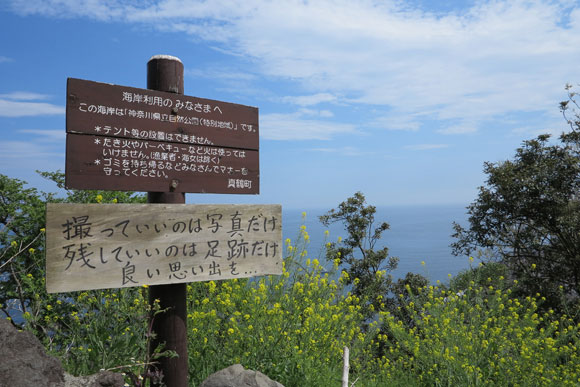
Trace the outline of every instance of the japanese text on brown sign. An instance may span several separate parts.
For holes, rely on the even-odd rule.
[[[157,91],[106,84],[70,78],[67,84],[67,146],[66,183],[68,188],[89,189],[117,189],[141,191],[160,191],[195,192],[249,194],[259,194],[259,142],[258,109],[253,107]]]

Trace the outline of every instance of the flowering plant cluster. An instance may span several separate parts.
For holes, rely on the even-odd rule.
[[[352,291],[362,280],[343,268],[342,239],[326,243],[319,256],[308,254],[310,238],[303,225],[295,241],[286,240],[283,275],[188,284],[188,336],[190,383],[196,386],[211,373],[236,363],[264,373],[287,386],[322,386],[340,383],[343,347],[350,348],[350,381],[359,386],[507,385],[536,386],[576,386],[580,384],[580,311],[575,307],[553,310],[541,293],[524,294],[516,278],[507,279],[507,270],[500,264],[473,268],[450,280],[450,285],[428,285],[411,272],[391,287],[388,294]],[[155,305],[149,306],[146,287],[53,294],[46,294],[44,278],[44,204],[34,190],[23,190],[21,184],[2,177],[3,194],[15,200],[1,210],[10,215],[10,229],[0,230],[0,310],[16,327],[32,331],[51,353],[57,355],[71,374],[89,374],[105,369],[125,372],[128,386],[148,386],[153,376],[150,366],[159,356],[173,356],[161,348],[150,358],[147,348],[153,336],[149,316],[165,312]],[[67,200],[103,203],[138,201],[143,199],[103,192],[72,192]],[[367,284],[391,282],[387,267],[365,272]],[[528,270],[538,270],[533,262]],[[57,200],[49,195],[44,200]]]

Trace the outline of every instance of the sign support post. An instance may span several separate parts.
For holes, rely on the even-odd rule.
[[[156,334],[149,341],[150,360],[160,346],[176,353],[177,357],[156,359],[158,366],[148,366],[149,371],[161,370],[166,387],[188,387],[187,316],[187,282],[281,274],[281,207],[273,205],[218,205],[185,207],[185,193],[259,194],[259,133],[258,108],[184,95],[184,66],[177,57],[156,54],[147,62],[147,90],[72,78],[67,78],[65,186],[69,189],[129,191],[148,192],[148,203],[110,211],[106,208],[47,205],[47,261],[47,290],[51,292],[149,285],[149,306],[159,305],[163,312],[150,316],[151,331]],[[181,212],[212,211],[183,218]],[[231,228],[225,228],[220,222],[231,222]],[[138,215],[129,211],[144,211]]]
[[[151,315],[152,323],[152,330],[155,334],[155,338],[150,343],[149,351],[150,357],[158,345],[165,344],[164,350],[171,350],[176,352],[179,357],[171,358],[164,357],[159,360],[160,368],[164,375],[163,382],[167,387],[187,387],[188,369],[187,330],[186,318],[187,314],[186,295],[186,284],[157,285],[149,287],[149,305],[153,307],[155,300],[159,300],[159,305],[161,309],[166,311],[155,316]],[[158,55],[152,57],[147,64],[147,89],[184,94],[183,64],[178,58],[164,55]],[[185,192],[174,192],[180,182],[172,179],[165,192],[148,192],[148,203],[175,203],[180,204],[185,203]]]

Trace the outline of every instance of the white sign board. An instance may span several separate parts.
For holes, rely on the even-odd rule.
[[[47,204],[46,251],[46,286],[49,293],[108,288],[113,288],[239,278],[282,273],[281,205],[199,205],[177,204],[62,204]]]

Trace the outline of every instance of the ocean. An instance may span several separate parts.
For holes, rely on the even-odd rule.
[[[390,229],[385,231],[381,240],[377,243],[376,248],[388,247],[390,256],[399,257],[399,263],[397,269],[391,273],[395,279],[404,277],[407,272],[411,272],[424,275],[433,283],[439,280],[443,283],[448,282],[450,273],[453,276],[470,267],[468,257],[454,256],[451,251],[450,245],[454,240],[451,236],[453,232],[452,224],[454,221],[464,226],[467,224],[466,205],[435,205],[431,206],[408,206],[378,207],[375,216],[375,224],[385,221],[390,224]],[[318,217],[326,213],[331,207],[324,209],[313,209],[306,211],[306,217],[302,218],[302,210],[283,210],[283,239],[289,238],[294,242],[297,237],[301,225],[305,225],[309,235],[308,258],[318,258],[321,254],[325,241],[324,231],[327,229],[319,222]],[[340,235],[344,239],[347,235],[342,224],[333,224],[329,229],[328,241],[335,242]],[[425,265],[420,264],[424,261]]]

